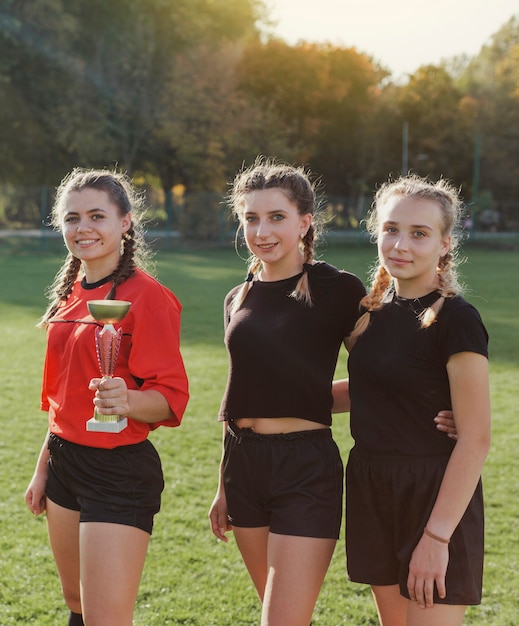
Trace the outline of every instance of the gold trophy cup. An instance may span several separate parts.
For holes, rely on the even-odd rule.
[[[129,311],[131,303],[126,301],[116,300],[92,300],[87,302],[88,310],[94,319],[103,324],[102,329],[96,328],[95,335],[95,342],[102,381],[113,378],[122,335],[122,328],[115,330],[113,324],[122,321]],[[94,416],[87,421],[86,427],[87,431],[119,433],[127,427],[128,418],[114,414],[106,415],[98,413],[97,409],[94,409]]]

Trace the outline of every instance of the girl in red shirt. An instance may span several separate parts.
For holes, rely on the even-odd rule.
[[[48,331],[41,406],[49,415],[49,428],[24,500],[36,516],[46,511],[49,536],[66,603],[70,610],[68,626],[86,623],[130,626],[155,512],[159,510],[164,483],[160,460],[147,435],[159,426],[179,426],[188,400],[188,383],[179,347],[181,305],[174,295],[143,270],[146,250],[138,219],[143,205],[126,176],[115,172],[75,169],[60,183],[53,211],[53,223],[62,233],[69,254],[52,287],[49,305],[40,325]],[[95,330],[101,326],[88,312],[88,300],[117,299],[131,302],[129,314],[115,327],[123,329],[114,378],[101,380],[95,345]],[[128,417],[128,426],[119,432],[93,432],[86,429],[94,411]]]

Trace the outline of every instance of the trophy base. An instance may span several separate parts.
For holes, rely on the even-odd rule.
[[[93,417],[86,422],[86,431],[99,432],[119,433],[127,427],[128,421],[126,417],[121,418],[116,421],[109,422],[97,420]]]

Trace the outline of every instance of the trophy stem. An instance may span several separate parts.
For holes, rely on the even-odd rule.
[[[102,301],[89,301],[87,305],[90,313],[97,321],[104,323],[102,329],[96,328],[95,340],[97,355],[102,377],[101,382],[113,378],[122,335],[122,329],[115,330],[113,323],[122,321],[130,307],[130,302],[104,300]],[[127,426],[128,422],[127,417],[123,417],[116,414],[100,414],[95,407],[93,417],[87,421],[86,427],[87,431],[120,433]]]

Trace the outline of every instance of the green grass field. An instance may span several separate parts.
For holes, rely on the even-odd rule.
[[[183,302],[182,348],[191,384],[191,399],[181,428],[157,430],[151,436],[162,457],[166,481],[162,510],[157,517],[135,613],[135,626],[193,625],[202,626],[253,625],[259,623],[259,605],[232,538],[227,546],[217,541],[209,531],[207,512],[215,492],[220,451],[221,426],[215,421],[226,378],[227,356],[222,343],[222,300],[229,288],[243,279],[244,265],[232,249],[159,251],[156,258],[158,276]],[[45,306],[44,291],[62,260],[62,251],[56,244],[21,241],[0,243],[1,288],[0,293],[0,370],[2,374],[0,460],[0,625],[29,624],[56,626],[66,623],[67,612],[60,594],[59,583],[47,543],[45,517],[33,518],[22,501],[46,428],[46,416],[39,411],[39,390],[45,337],[35,325]],[[483,605],[468,610],[466,623],[490,626],[513,626],[517,624],[517,591],[519,587],[519,497],[519,430],[516,419],[516,394],[519,372],[517,349],[519,326],[517,284],[518,252],[469,248],[465,252],[468,259],[461,272],[471,288],[466,297],[479,308],[490,334],[493,417],[493,446],[484,471],[487,516],[487,539]],[[343,538],[340,539],[315,612],[314,624],[326,626],[377,624],[369,589],[346,581]],[[374,256],[374,246],[337,244],[321,251],[321,257],[366,279],[368,266]],[[350,446],[347,414],[334,419],[334,434],[345,459]],[[346,375],[345,355],[339,360],[338,375]]]

